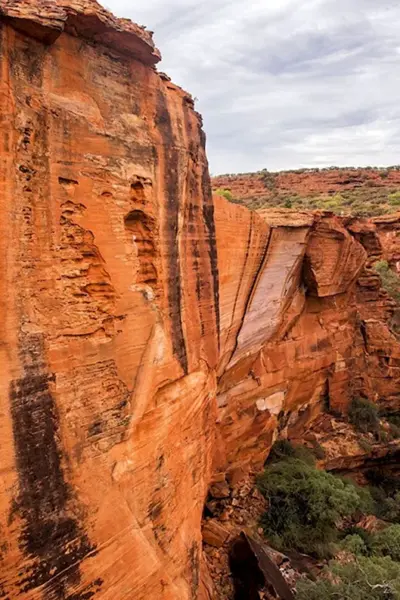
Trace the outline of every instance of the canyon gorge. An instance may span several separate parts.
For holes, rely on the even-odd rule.
[[[296,440],[319,434],[327,412],[344,416],[355,395],[372,401],[384,412],[400,411],[400,312],[373,265],[384,259],[395,274],[400,272],[400,213],[366,216],[260,206],[255,212],[212,193],[201,117],[195,110],[193,98],[155,68],[161,57],[147,29],[113,16],[94,0],[0,0],[0,205],[0,287],[1,291],[0,372],[1,493],[0,504],[0,599],[85,600],[208,600],[218,598],[202,546],[202,520],[208,496],[221,497],[261,467],[278,437]],[[354,439],[333,430],[326,435],[326,469],[351,469],[362,465],[367,453]],[[398,452],[397,440],[383,445],[378,441],[367,454],[370,460]],[[255,197],[248,184],[234,188],[236,195]],[[400,172],[394,172],[382,180],[400,184]],[[229,188],[229,180],[220,177],[212,186]]]

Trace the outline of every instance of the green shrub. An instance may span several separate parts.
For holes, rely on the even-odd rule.
[[[298,581],[296,599],[297,600],[400,600],[400,563],[394,561],[389,557],[360,557],[355,560],[342,564],[336,561],[332,561],[318,580],[314,581],[303,579]]]
[[[365,433],[370,432],[378,432],[380,423],[378,413],[378,408],[368,400],[360,398],[354,398],[350,404],[348,416],[351,423],[357,431]]]
[[[388,294],[390,296],[396,301],[396,303],[400,304],[400,279],[398,275],[391,269],[389,263],[385,260],[381,260],[376,262],[375,262],[373,266],[376,272],[380,275],[381,281],[382,286]]]
[[[264,532],[272,544],[281,549],[295,549],[319,556],[329,555],[338,536],[337,524],[341,518],[352,516],[363,507],[363,502],[355,486],[299,460],[291,457],[284,460],[271,464],[258,479],[258,488],[268,501],[269,507],[261,521]]]
[[[400,523],[400,478],[392,474],[390,470],[375,468],[367,471],[365,475],[370,485],[369,488],[371,496],[374,502],[374,513],[377,517],[392,523]]]
[[[400,478],[393,474],[389,469],[379,468],[375,468],[367,471],[365,476],[372,486],[380,488],[388,496],[393,496],[400,491]]]
[[[219,188],[215,190],[215,194],[216,194],[225,198],[230,201],[234,200],[233,199],[233,197],[231,191],[226,189]]]
[[[379,518],[394,523],[400,523],[400,493],[395,493],[391,496],[386,493],[382,488],[374,487],[373,486],[369,488],[373,499],[375,503],[374,508],[374,514]]]
[[[392,437],[392,439],[399,439],[400,437],[400,426],[395,423],[389,421],[390,433]]]
[[[371,544],[371,552],[376,555],[385,556],[389,556],[396,561],[400,561],[400,524],[394,524],[381,531],[378,532],[373,536]]]
[[[290,458],[298,459],[310,465],[314,465],[316,461],[315,454],[309,449],[303,446],[295,446],[288,440],[282,439],[276,441],[272,447],[266,463],[271,463],[276,462]]]
[[[393,413],[387,412],[383,410],[380,412],[380,417],[388,422],[389,426],[389,431],[392,439],[396,439],[400,438],[400,413]]]
[[[356,534],[352,534],[345,537],[342,541],[340,545],[341,549],[346,551],[354,555],[359,556],[364,556],[368,554],[368,548],[363,539],[360,535]]]
[[[365,529],[358,526],[353,526],[346,528],[343,532],[344,537],[351,537],[356,536],[362,539],[364,545],[367,550],[367,553],[370,553],[371,544],[372,540],[372,534]]]

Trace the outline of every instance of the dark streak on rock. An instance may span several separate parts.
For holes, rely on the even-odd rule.
[[[168,296],[170,316],[172,323],[172,336],[173,352],[177,357],[185,374],[188,374],[188,360],[182,322],[182,297],[180,263],[178,236],[179,200],[178,172],[179,162],[179,152],[176,147],[169,112],[164,94],[159,89],[157,99],[156,124],[162,137],[165,156],[166,225],[166,236],[168,251],[168,268],[169,272],[168,283]]]
[[[213,277],[213,288],[216,320],[216,324],[218,339],[218,348],[220,348],[220,319],[219,296],[219,276],[217,251],[216,230],[214,216],[214,206],[212,196],[210,179],[207,165],[203,166],[202,181],[203,209],[204,222],[206,227],[209,247],[209,253],[212,277]]]
[[[203,286],[202,286],[200,266],[201,256],[197,234],[197,227],[198,219],[196,215],[198,207],[191,202],[190,201],[189,207],[188,233],[192,234],[191,239],[191,250],[193,262],[193,269],[196,275],[196,294],[200,315],[200,319],[201,335],[204,336],[206,332],[205,325],[206,321],[203,314],[202,295]]]
[[[183,110],[187,141],[189,139],[189,166],[187,178],[187,186],[190,200],[189,209],[189,220],[188,231],[192,238],[191,247],[192,245],[193,266],[196,276],[196,293],[199,304],[201,332],[202,336],[206,335],[206,324],[208,320],[203,313],[202,295],[206,297],[206,305],[208,305],[209,288],[208,283],[208,267],[206,281],[202,281],[200,244],[203,240],[203,236],[199,232],[199,228],[205,225],[206,233],[205,239],[208,244],[211,274],[213,279],[213,287],[216,321],[216,328],[219,344],[220,340],[219,291],[219,282],[218,267],[216,263],[217,255],[214,216],[211,188],[207,167],[203,168],[202,172],[201,189],[199,189],[199,181],[196,175],[199,164],[199,146],[197,141],[200,137],[200,145],[204,150],[205,140],[202,136],[201,122],[197,120],[197,128],[194,132],[187,103],[183,102]]]
[[[87,600],[95,595],[92,582],[80,591],[80,561],[95,550],[84,530],[80,508],[66,479],[63,466],[67,457],[63,457],[57,407],[52,391],[55,375],[49,371],[45,361],[44,335],[20,333],[19,354],[22,374],[20,378],[11,382],[9,391],[16,467],[18,479],[18,492],[10,517],[18,516],[20,550],[25,556],[24,565],[19,574],[19,592],[23,597],[32,590],[42,587],[41,596],[47,600]],[[26,88],[35,87],[39,98],[44,79],[44,67],[47,50],[40,42],[18,36],[10,60],[10,83],[16,103],[16,113],[22,115],[21,143],[17,145],[16,178],[20,210],[15,213],[20,216],[20,233],[22,237],[20,263],[21,282],[17,290],[22,322],[30,300],[23,277],[25,271],[35,268],[42,277],[36,244],[41,235],[33,230],[35,212],[41,215],[37,221],[46,233],[46,212],[49,202],[49,112],[44,105],[33,109],[26,95]]]
[[[24,376],[11,383],[10,396],[12,421],[19,486],[19,493],[15,510],[23,521],[19,542],[21,550],[28,558],[28,565],[19,584],[21,595],[40,586],[45,586],[43,593],[47,600],[64,599],[87,600],[96,594],[90,590],[70,596],[67,589],[77,585],[80,579],[79,562],[95,549],[88,539],[72,509],[73,493],[64,477],[57,408],[50,388],[56,377],[48,372],[44,359],[44,342],[39,334],[20,336],[20,355]]]

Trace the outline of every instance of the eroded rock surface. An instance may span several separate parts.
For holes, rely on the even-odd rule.
[[[151,68],[158,56],[148,33],[128,22],[115,19],[95,2],[72,2],[1,2],[1,163],[0,278],[3,325],[0,336],[1,371],[0,376],[2,454],[0,516],[2,539],[0,576],[2,598],[94,598],[191,598],[197,596],[201,551],[201,515],[211,473],[215,415],[215,371],[218,354],[218,288],[213,209],[201,124],[190,97]]]
[[[400,258],[398,217],[371,221],[340,219],[328,213],[253,212],[212,196],[200,119],[190,96],[153,68],[159,57],[148,32],[125,20],[117,20],[94,1],[63,0],[35,3],[0,0],[1,27],[0,137],[0,302],[3,326],[0,332],[0,427],[2,446],[0,521],[2,540],[0,559],[0,596],[5,598],[89,600],[213,598],[212,584],[202,559],[201,526],[203,507],[210,485],[224,499],[227,485],[263,463],[277,434],[300,436],[327,407],[344,412],[352,396],[360,393],[384,405],[398,406],[400,346],[392,323],[397,308],[382,289],[372,263],[383,256],[396,269]]]

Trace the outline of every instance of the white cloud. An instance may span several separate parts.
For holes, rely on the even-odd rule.
[[[127,17],[155,31],[155,40],[163,55],[161,66],[177,83],[199,98],[198,108],[203,115],[207,137],[210,168],[213,173],[252,171],[266,167],[270,170],[306,166],[389,164],[400,163],[400,84],[398,24],[400,20],[400,6],[397,0],[280,0],[254,0],[247,4],[240,0],[148,0],[135,6],[128,0],[107,0],[108,7],[117,15]]]

